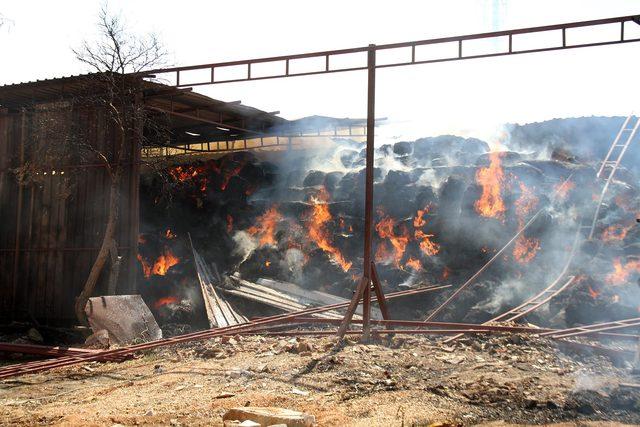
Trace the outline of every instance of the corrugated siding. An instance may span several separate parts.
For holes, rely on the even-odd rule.
[[[47,144],[68,144],[71,137],[77,137],[76,129],[81,129],[83,141],[113,159],[115,133],[103,111],[93,108],[36,108],[29,112],[0,113],[0,317],[4,320],[34,318],[47,323],[67,323],[74,320],[73,304],[83,285],[98,251],[106,223],[109,194],[109,177],[106,169],[93,157],[76,158],[73,164],[61,164],[38,171],[37,178],[20,186],[15,170],[31,162],[37,165]],[[125,257],[119,278],[118,291],[129,292],[134,285],[135,273],[129,266],[135,266],[130,249],[137,237],[136,213],[131,212],[130,191],[137,197],[137,169],[131,160],[136,150],[128,141],[127,171],[122,178],[120,212],[117,236],[120,255]],[[109,262],[103,272],[97,294],[105,293]]]

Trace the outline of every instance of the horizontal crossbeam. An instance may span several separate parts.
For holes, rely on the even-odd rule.
[[[640,24],[640,15],[618,17],[501,31],[379,45],[372,47],[377,51],[396,51],[406,57],[395,62],[375,64],[375,68],[384,68],[511,55],[636,42],[640,41],[640,38],[625,38],[625,23]],[[169,85],[177,88],[226,83],[314,75],[361,70],[367,69],[365,53],[371,49],[367,46],[345,49],[213,63],[198,65],[155,69],[143,72],[142,76],[168,79]],[[595,27],[619,23],[620,27],[619,38],[586,43],[570,43],[567,37],[571,29]],[[518,49],[513,43],[519,40],[519,36],[544,33],[557,32],[557,41],[541,47],[525,49]],[[468,42],[482,39],[492,39],[505,42],[505,47],[491,52],[472,54],[466,54]],[[422,58],[418,48],[432,45],[451,45],[453,54]],[[336,63],[350,55],[355,56],[362,53],[361,64],[340,67]],[[315,67],[310,69],[295,70],[316,59]],[[265,66],[271,66],[277,69],[267,72],[256,69]],[[227,77],[219,76],[226,73]]]

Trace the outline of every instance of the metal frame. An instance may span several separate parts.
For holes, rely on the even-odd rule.
[[[501,31],[405,42],[299,54],[250,59],[188,66],[154,69],[143,72],[143,76],[154,77],[170,74],[174,76],[175,82],[172,86],[179,88],[216,84],[313,75],[363,70],[368,70],[369,64],[342,68],[332,68],[331,58],[341,55],[368,53],[372,48],[376,51],[399,49],[410,49],[410,56],[407,60],[386,64],[376,64],[374,68],[383,68],[492,57],[559,50],[583,47],[591,47],[640,41],[640,38],[625,39],[625,23],[632,22],[640,25],[640,14],[618,17]],[[591,43],[571,44],[567,43],[567,30],[608,24],[620,24],[620,39]],[[518,50],[514,49],[514,36],[547,32],[560,31],[559,45],[539,48]],[[498,38],[506,37],[508,41],[507,49],[499,52],[471,55],[464,55],[465,42],[482,39]],[[457,44],[457,55],[446,57],[421,60],[417,59],[416,49],[421,46],[432,45],[442,45],[448,43]],[[295,61],[313,59],[320,59],[324,66],[316,71],[291,72]],[[236,78],[220,80],[216,79],[216,71],[227,67],[246,67],[244,76]],[[280,72],[270,75],[256,75],[252,65],[261,64],[277,64],[281,63],[284,69]],[[185,81],[185,72],[207,71],[208,81]]]
[[[528,53],[541,52],[638,42],[640,38],[625,39],[625,23],[630,22],[640,25],[640,15],[631,15],[618,17],[510,30],[380,45],[370,45],[365,47],[233,61],[190,66],[154,69],[137,74],[145,77],[154,78],[173,75],[176,83],[170,86],[178,88],[228,83],[324,74],[352,71],[367,70],[368,85],[367,106],[367,133],[366,178],[364,260],[362,277],[357,287],[342,323],[337,332],[340,337],[344,336],[351,322],[352,317],[361,299],[364,299],[363,316],[363,338],[368,340],[370,332],[370,300],[372,284],[385,319],[389,319],[383,293],[372,262],[373,177],[374,128],[375,124],[375,83],[376,69],[412,65],[504,56]],[[620,24],[620,37],[616,39],[590,43],[569,44],[567,38],[567,33],[570,29],[595,27],[609,24]],[[539,48],[518,50],[514,48],[514,39],[521,35],[551,32],[559,32],[560,40],[558,44]],[[508,49],[495,52],[470,55],[465,55],[465,46],[470,40],[506,38],[508,42]],[[422,60],[417,58],[417,49],[422,46],[452,44],[457,45],[457,55]],[[331,59],[341,55],[367,53],[367,64],[342,68],[333,68]],[[395,50],[410,49],[410,59],[386,64],[376,64],[376,52]],[[315,59],[321,59],[324,66],[314,71],[292,72],[292,66],[299,60]],[[217,80],[216,75],[226,67],[245,67],[245,75],[237,78]],[[285,69],[270,75],[255,75],[255,64],[279,64]],[[200,81],[185,81],[185,72],[205,71],[209,79]]]

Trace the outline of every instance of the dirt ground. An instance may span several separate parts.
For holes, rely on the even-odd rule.
[[[436,338],[397,336],[393,339],[366,344],[350,342],[336,351],[334,338],[285,339],[274,336],[248,336],[219,339],[155,350],[123,363],[94,363],[0,381],[0,425],[61,425],[103,426],[126,425],[221,425],[225,409],[238,406],[274,406],[298,410],[314,415],[319,426],[370,426],[495,425],[562,423],[561,425],[612,425],[640,423],[640,391],[620,384],[640,382],[625,369],[613,366],[609,360],[599,356],[580,356],[563,354],[549,341],[533,336],[514,335],[463,338],[448,346]]]

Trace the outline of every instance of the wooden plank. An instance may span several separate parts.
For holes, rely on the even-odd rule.
[[[229,276],[236,286],[232,288],[220,288],[221,291],[234,295],[241,298],[247,299],[289,312],[293,311],[302,310],[311,307],[311,305],[302,303],[294,297],[242,279],[236,276]],[[329,318],[340,318],[344,317],[339,313],[335,311],[330,311],[323,313],[318,313],[316,317]]]
[[[338,296],[315,290],[311,290],[305,289],[293,283],[280,281],[266,278],[261,278],[256,281],[257,284],[286,293],[287,295],[294,296],[307,305],[329,305],[337,303],[346,303],[350,300]],[[382,319],[382,314],[379,309],[372,307],[372,318],[378,320]],[[360,306],[356,311],[357,314],[362,315],[362,309]]]
[[[232,305],[218,295],[214,288],[214,280],[210,270],[202,258],[197,252],[193,246],[190,235],[189,239],[194,258],[198,278],[201,286],[201,290],[209,323],[211,328],[229,326],[248,322],[246,318],[236,312]]]

